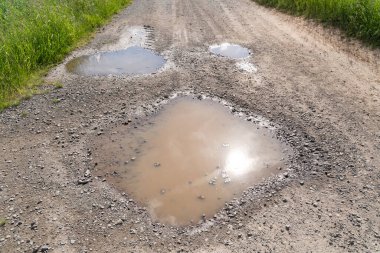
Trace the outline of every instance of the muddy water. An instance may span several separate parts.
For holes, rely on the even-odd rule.
[[[209,50],[214,54],[221,56],[227,57],[233,59],[240,59],[247,58],[250,54],[249,50],[248,49],[236,44],[224,43],[223,43],[219,45],[214,45],[210,46]]]
[[[147,207],[153,219],[165,223],[176,225],[181,225],[199,222],[203,216],[207,218],[212,216],[223,206],[225,202],[239,196],[244,190],[267,177],[279,173],[279,168],[284,166],[284,146],[266,130],[259,129],[251,123],[232,115],[226,107],[218,103],[207,100],[200,101],[188,98],[182,98],[168,104],[158,115],[142,126],[124,126],[114,129],[111,133],[100,136],[95,142],[94,159],[98,175],[108,174],[108,180],[120,190],[125,192]]]
[[[70,72],[80,75],[88,76],[95,75],[119,75],[123,74],[132,75],[146,74],[153,73],[160,69],[165,64],[165,60],[163,57],[156,54],[152,51],[138,46],[133,46],[124,50],[105,52],[92,55],[81,56],[72,60],[66,65],[66,69]]]

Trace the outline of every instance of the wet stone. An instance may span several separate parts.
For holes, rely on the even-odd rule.
[[[268,129],[242,119],[230,113],[229,109],[219,103],[208,100],[201,100],[189,98],[179,98],[170,102],[154,117],[144,120],[137,130],[130,126],[121,125],[110,130],[100,137],[93,138],[93,162],[98,164],[96,167],[97,173],[110,173],[117,170],[119,177],[108,177],[109,182],[122,192],[126,192],[141,205],[146,206],[153,220],[172,225],[187,225],[192,221],[197,223],[205,218],[210,218],[228,202],[242,194],[245,190],[269,177],[281,172],[277,167],[285,167],[287,146],[276,139]],[[135,162],[130,163],[124,163],[126,157],[136,156]],[[135,153],[137,147],[141,152]]]
[[[241,59],[249,57],[250,53],[248,49],[236,44],[224,43],[217,45],[211,45],[209,49],[211,53],[221,56],[227,57],[233,59]]]
[[[66,68],[69,72],[85,76],[92,76],[99,75],[97,76],[110,75],[133,75],[148,74],[156,72],[165,64],[165,59],[151,50],[136,46],[135,46],[122,50],[98,53],[93,55],[87,55],[76,58],[67,63]]]

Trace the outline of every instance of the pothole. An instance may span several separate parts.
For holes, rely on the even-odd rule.
[[[66,68],[69,72],[84,76],[103,75],[134,75],[149,74],[157,72],[161,68],[163,67],[166,61],[163,57],[155,53],[154,51],[137,46],[133,46],[123,50],[105,52],[89,55],[79,57],[72,60],[67,63]]]
[[[217,55],[227,57],[233,59],[242,59],[246,58],[250,56],[250,52],[249,49],[248,49],[236,44],[224,43],[217,45],[211,45],[209,48],[210,52]]]
[[[236,197],[240,197],[243,191],[279,173],[286,167],[287,153],[287,146],[276,138],[272,132],[265,127],[245,120],[231,113],[227,107],[217,102],[208,99],[202,100],[187,97],[175,99],[169,103],[155,116],[138,125],[126,124],[98,137],[94,142],[93,155],[96,173],[102,175],[108,175],[107,181],[115,185],[117,189],[126,193],[148,209],[153,220],[173,225],[183,225],[192,224],[211,217],[228,202]]]

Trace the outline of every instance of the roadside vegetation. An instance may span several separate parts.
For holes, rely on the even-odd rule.
[[[5,219],[0,217],[0,227],[4,226],[6,224],[6,220]]]
[[[254,0],[257,2],[264,5],[277,8],[293,14],[305,16],[339,28],[350,36],[360,39],[365,42],[378,47],[380,46],[380,0]]]
[[[33,87],[41,81],[41,76],[45,74],[48,68],[60,61],[76,46],[98,27],[105,23],[110,17],[128,4],[132,0],[5,0],[0,2],[0,110],[16,103],[20,97],[28,98],[33,91]]]

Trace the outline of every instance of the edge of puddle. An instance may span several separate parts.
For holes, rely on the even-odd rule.
[[[247,46],[238,43],[234,43],[224,42],[222,43],[215,43],[208,46],[208,50],[207,51],[211,56],[216,58],[234,62],[234,67],[243,73],[251,75],[257,74],[259,70],[258,64],[252,63],[253,55],[252,49],[251,49]],[[212,48],[215,47],[220,47],[224,44],[233,45],[241,46],[240,47],[245,49],[248,51],[248,55],[246,57],[238,58],[229,57],[224,55],[213,52],[212,53]]]
[[[298,176],[295,165],[298,164],[298,152],[287,140],[280,132],[281,126],[267,119],[233,103],[208,93],[197,93],[192,90],[173,91],[169,96],[157,99],[153,102],[138,106],[129,113],[130,118],[134,118],[129,127],[136,127],[144,125],[142,121],[148,121],[147,119],[154,117],[169,103],[176,99],[187,97],[190,98],[203,100],[206,99],[219,103],[226,107],[235,116],[262,128],[267,128],[270,133],[290,150],[285,150],[285,154],[287,155],[286,166],[278,175],[271,176],[256,184],[245,189],[241,195],[225,203],[225,207],[229,206],[240,207],[252,201],[260,201],[264,199],[266,194],[272,194],[273,190],[277,190],[286,187],[291,180]],[[212,218],[206,219],[195,224],[179,226],[163,224],[153,220],[144,205],[133,199],[129,199],[129,194],[120,192],[112,185],[105,181],[103,187],[114,189],[115,193],[129,200],[137,208],[143,212],[138,215],[145,218],[149,224],[160,226],[176,230],[180,230],[189,235],[193,235],[207,230],[214,225],[228,217],[228,209],[222,207]],[[123,122],[113,122],[105,132],[112,132],[115,127],[118,127],[124,123]],[[95,131],[86,142],[88,147],[91,147],[92,140],[97,137]],[[232,210],[238,211],[233,208]]]

